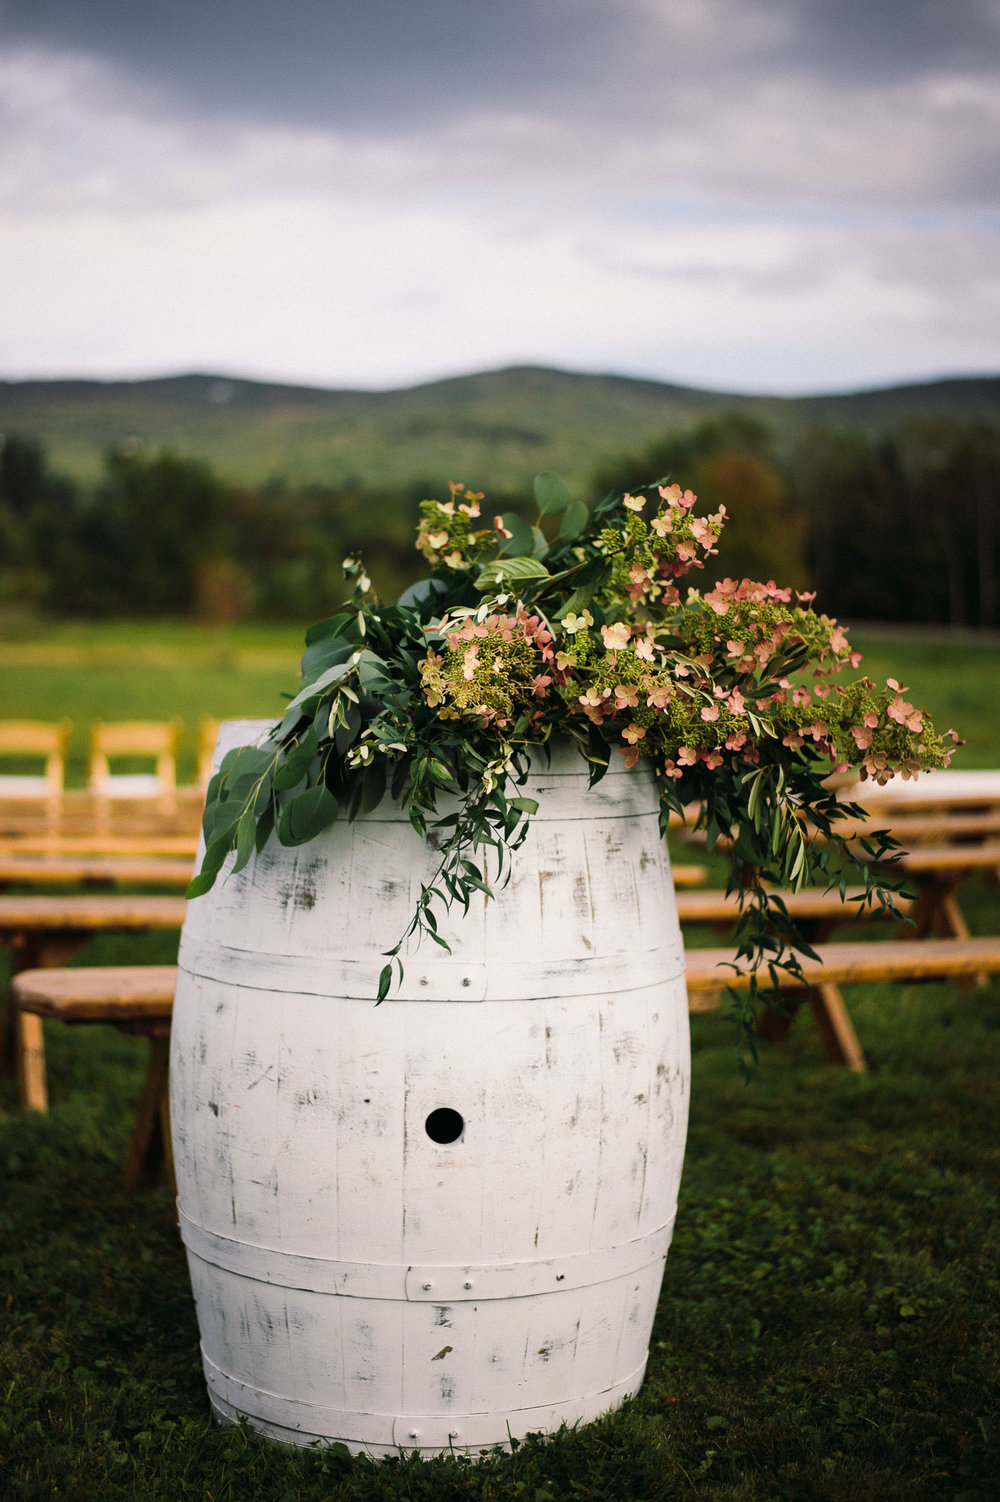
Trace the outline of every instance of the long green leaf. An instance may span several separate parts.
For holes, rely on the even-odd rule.
[[[545,579],[549,577],[549,571],[537,559],[520,556],[509,558],[500,558],[485,565],[476,582],[476,588],[481,592],[492,591],[507,583],[515,583],[537,579]]]

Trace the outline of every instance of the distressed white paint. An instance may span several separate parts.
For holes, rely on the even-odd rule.
[[[377,1009],[371,1004],[384,954],[406,926],[435,856],[391,803],[292,852],[271,842],[249,868],[191,904],[181,946],[170,1072],[180,1216],[198,1311],[206,1376],[214,1410],[288,1443],[338,1440],[374,1454],[485,1447],[603,1414],[639,1388],[676,1208],[687,1120],[689,1061],[683,955],[666,846],[658,836],[656,791],[646,773],[617,765],[593,791],[577,753],[560,745],[525,790],[541,804],[507,887],[442,924],[453,954],[426,943],[407,957],[404,985]],[[451,1145],[432,1142],[424,1122],[440,1106],[460,1112],[465,1130]],[[250,739],[254,726],[224,725],[220,747]]]

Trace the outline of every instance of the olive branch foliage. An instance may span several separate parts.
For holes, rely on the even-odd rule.
[[[637,515],[644,502],[610,494],[590,512],[553,473],[535,480],[536,521],[510,513],[475,531],[479,497],[452,485],[452,503],[425,502],[418,545],[433,567],[393,605],[378,601],[358,559],[344,560],[351,593],[340,612],[308,628],[301,665],[301,687],[261,742],[228,751],[209,785],[203,822],[204,856],[188,896],[206,893],[224,868],[239,873],[272,837],[286,847],[307,844],[340,818],[355,819],[389,796],[405,808],[415,831],[437,850],[437,863],[373,988],[378,1003],[403,976],[402,952],[411,939],[449,947],[438,926],[442,914],[494,893],[509,877],[511,858],[525,839],[538,804],[523,792],[533,755],[555,734],[570,736],[596,784],[616,754],[649,762],[659,790],[661,834],[678,814],[730,857],[729,891],[738,903],[734,964],[750,971],[749,990],[729,990],[729,1016],[739,1027],[741,1069],[755,1055],[758,1008],[781,969],[801,977],[800,956],[815,954],[792,920],[780,893],[817,883],[846,897],[848,882],[861,884],[860,906],[892,911],[900,886],[886,871],[900,852],[886,830],[853,834],[865,811],[830,791],[831,749],[856,767],[864,758],[847,731],[875,705],[887,776],[901,760],[942,766],[950,753],[928,723],[919,736],[885,718],[891,696],[862,679],[827,716],[828,738],[795,734],[817,709],[793,710],[787,688],[829,652],[832,621],[786,606],[768,652],[737,665],[718,647],[715,614],[695,591],[683,602],[671,581],[698,564],[691,546],[661,545],[659,583],[632,572],[656,539]],[[463,701],[478,630],[517,619],[542,647],[534,688],[511,678],[501,710]],[[607,647],[609,626],[624,619],[656,649],[663,714],[625,685],[626,713],[611,712],[611,688],[588,709],[578,690],[613,681],[623,661]],[[698,749],[698,737],[738,682],[741,696],[736,749]],[[683,537],[689,494],[659,510]],[[707,553],[721,528],[721,514],[703,542]]]

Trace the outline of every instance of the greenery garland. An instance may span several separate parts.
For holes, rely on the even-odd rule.
[[[534,481],[538,515],[533,526],[514,513],[482,521],[482,495],[453,483],[448,502],[424,501],[416,543],[432,573],[391,605],[378,601],[358,559],[344,561],[353,594],[341,612],[308,629],[301,688],[262,743],[229,751],[209,786],[204,817],[205,856],[188,896],[208,891],[233,851],[238,872],[273,835],[286,847],[308,843],[336,820],[372,810],[388,794],[405,806],[418,834],[434,831],[441,860],[373,988],[380,1002],[403,973],[401,950],[414,934],[448,948],[438,929],[438,914],[501,885],[538,805],[518,792],[528,776],[529,750],[557,734],[571,737],[596,783],[615,754],[651,765],[660,793],[662,834],[673,812],[692,817],[712,848],[727,848],[740,909],[735,956],[752,970],[750,991],[731,992],[731,1011],[753,1053],[761,974],[779,967],[800,973],[794,951],[811,954],[779,894],[817,882],[845,893],[849,878],[863,883],[862,905],[892,909],[895,886],[883,872],[899,849],[884,830],[857,839],[851,832],[864,810],[830,790],[830,773],[851,771],[880,782],[948,764],[958,737],[937,732],[896,680],[836,682],[841,668],[861,662],[838,623],[812,610],[812,597],[748,580],[723,580],[704,593],[677,583],[715,553],[726,511],[698,517],[693,493],[660,481],[635,495],[609,496],[590,513],[553,473]]]

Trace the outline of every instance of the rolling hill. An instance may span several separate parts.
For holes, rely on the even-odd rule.
[[[579,374],[541,367],[514,367],[383,392],[313,388],[198,374],[133,381],[0,381],[0,431],[36,437],[44,445],[53,469],[85,482],[97,476],[105,448],[121,444],[151,453],[164,449],[206,460],[227,480],[258,485],[279,477],[297,484],[359,482],[376,489],[419,482],[439,487],[452,477],[499,492],[521,489],[542,469],[555,469],[571,482],[582,480],[596,461],[610,453],[635,450],[654,437],[713,414],[740,409],[769,421],[785,444],[805,425],[818,422],[884,429],[912,417],[937,415],[1000,422],[1000,376],[959,378],[843,394],[785,398],[709,391],[609,374]]]

